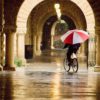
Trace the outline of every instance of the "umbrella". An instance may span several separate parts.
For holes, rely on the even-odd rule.
[[[88,32],[81,30],[76,29],[74,30],[70,30],[63,35],[61,37],[62,42],[64,42],[64,44],[73,44],[82,43],[88,39],[89,37],[89,36]]]

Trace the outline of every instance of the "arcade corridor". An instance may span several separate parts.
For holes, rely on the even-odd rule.
[[[100,100],[100,0],[0,0],[0,100]],[[63,50],[63,44],[60,38],[65,32],[73,29],[78,29],[86,31],[89,33],[89,39],[82,44],[78,52],[79,69],[77,73],[72,73],[72,68],[69,74],[63,69],[63,59],[65,55],[65,50]]]

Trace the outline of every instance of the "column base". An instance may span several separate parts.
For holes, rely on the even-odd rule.
[[[15,67],[11,67],[5,66],[4,65],[3,70],[8,71],[15,71],[17,69]]]
[[[94,68],[94,72],[100,72],[100,66],[95,66]]]

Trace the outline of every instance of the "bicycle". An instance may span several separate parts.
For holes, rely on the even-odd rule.
[[[77,72],[78,70],[78,62],[77,57],[75,53],[74,52],[71,56],[71,61],[69,66],[68,63],[67,56],[65,56],[64,61],[64,69],[68,72],[69,72],[71,67],[72,67],[73,71],[73,72]]]

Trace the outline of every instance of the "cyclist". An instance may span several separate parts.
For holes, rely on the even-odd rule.
[[[65,44],[63,48],[68,48],[67,53],[67,57],[69,67],[71,63],[71,57],[72,53],[75,53],[76,54],[80,46],[80,43],[75,44],[71,45],[73,44]]]

